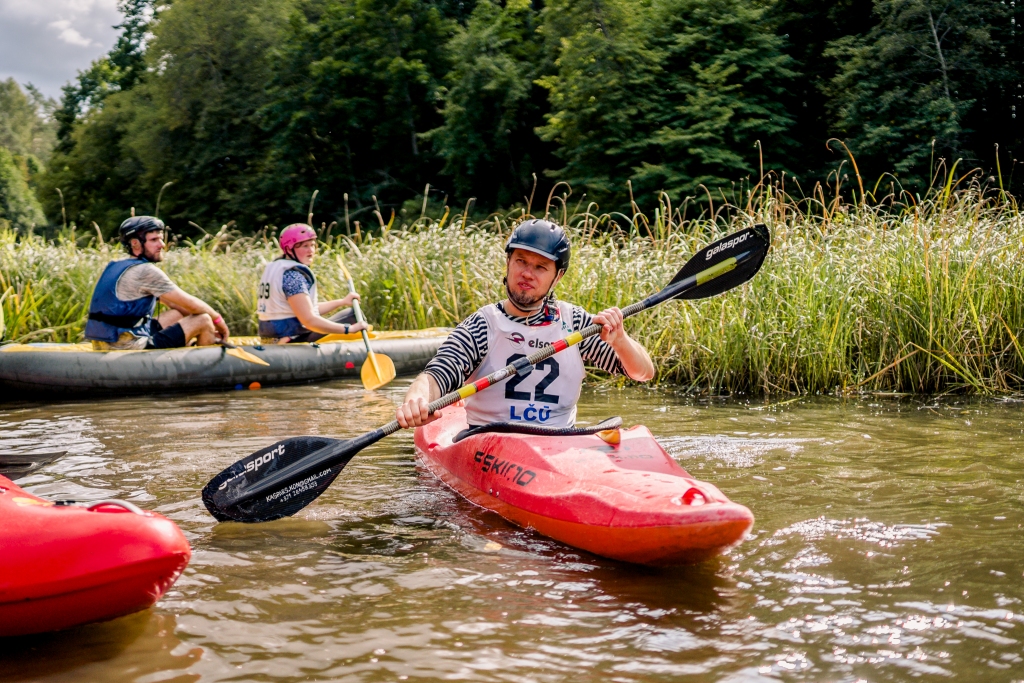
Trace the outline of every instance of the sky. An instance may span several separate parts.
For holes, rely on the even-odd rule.
[[[113,46],[118,32],[112,27],[121,21],[116,0],[0,0],[0,79],[13,78],[23,85],[29,81],[48,96],[58,100],[61,95],[61,86],[76,76],[78,71],[87,68],[91,62],[103,55]]]

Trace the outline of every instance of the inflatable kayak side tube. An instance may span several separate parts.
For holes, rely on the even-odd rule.
[[[246,346],[245,350],[266,361],[267,367],[229,356],[222,347],[189,348],[145,351],[24,351],[0,352],[0,400],[14,400],[31,394],[53,398],[73,395],[103,395],[232,388],[258,381],[263,386],[291,384],[347,377],[357,378],[367,353],[362,343],[347,343]],[[412,374],[422,371],[445,337],[385,339],[374,342],[374,351],[392,357],[398,374]]]

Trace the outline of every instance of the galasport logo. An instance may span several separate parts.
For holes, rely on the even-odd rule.
[[[706,260],[710,260],[715,255],[721,252],[729,249],[745,241],[752,233],[746,232],[734,238],[720,244],[709,251],[706,256]]]
[[[508,460],[501,459],[492,454],[487,454],[481,451],[476,451],[474,458],[475,462],[480,464],[480,470],[485,473],[489,472],[506,480],[525,487],[536,477],[536,473]]]
[[[217,489],[222,491],[232,481],[242,476],[246,473],[252,473],[257,471],[264,465],[269,463],[276,457],[285,453],[285,446],[282,444],[272,450],[246,463],[243,471],[232,477],[224,481]]]

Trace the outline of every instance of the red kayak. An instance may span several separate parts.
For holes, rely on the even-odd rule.
[[[121,501],[104,501],[87,507],[55,504],[26,492],[5,477],[0,476],[0,636],[24,635],[64,629],[81,624],[111,619],[145,609],[154,604],[182,573],[191,556],[191,548],[179,528],[168,519]]]
[[[594,554],[626,562],[655,565],[689,564],[716,556],[742,540],[753,524],[753,514],[745,507],[730,501],[715,486],[694,479],[669,456],[646,427],[601,429],[581,430],[553,430],[552,435],[507,433],[516,426],[501,422],[477,432],[457,440],[459,433],[467,428],[465,409],[457,406],[442,410],[442,418],[415,431],[415,447],[422,462],[438,478],[471,501],[517,524]]]

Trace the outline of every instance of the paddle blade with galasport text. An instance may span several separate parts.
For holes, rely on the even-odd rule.
[[[294,514],[314,500],[332,483],[354,454],[384,436],[378,429],[350,440],[342,440],[311,436],[296,437],[284,440],[241,459],[214,477],[202,491],[203,503],[214,517],[221,521],[264,522]]]
[[[728,259],[745,254],[750,254],[736,265],[735,269],[698,286],[686,290],[673,298],[690,300],[708,298],[737,287],[752,278],[759,270],[767,254],[771,241],[771,237],[768,228],[761,223],[752,227],[725,237],[702,249],[694,255],[674,277],[669,286],[701,272]]]

